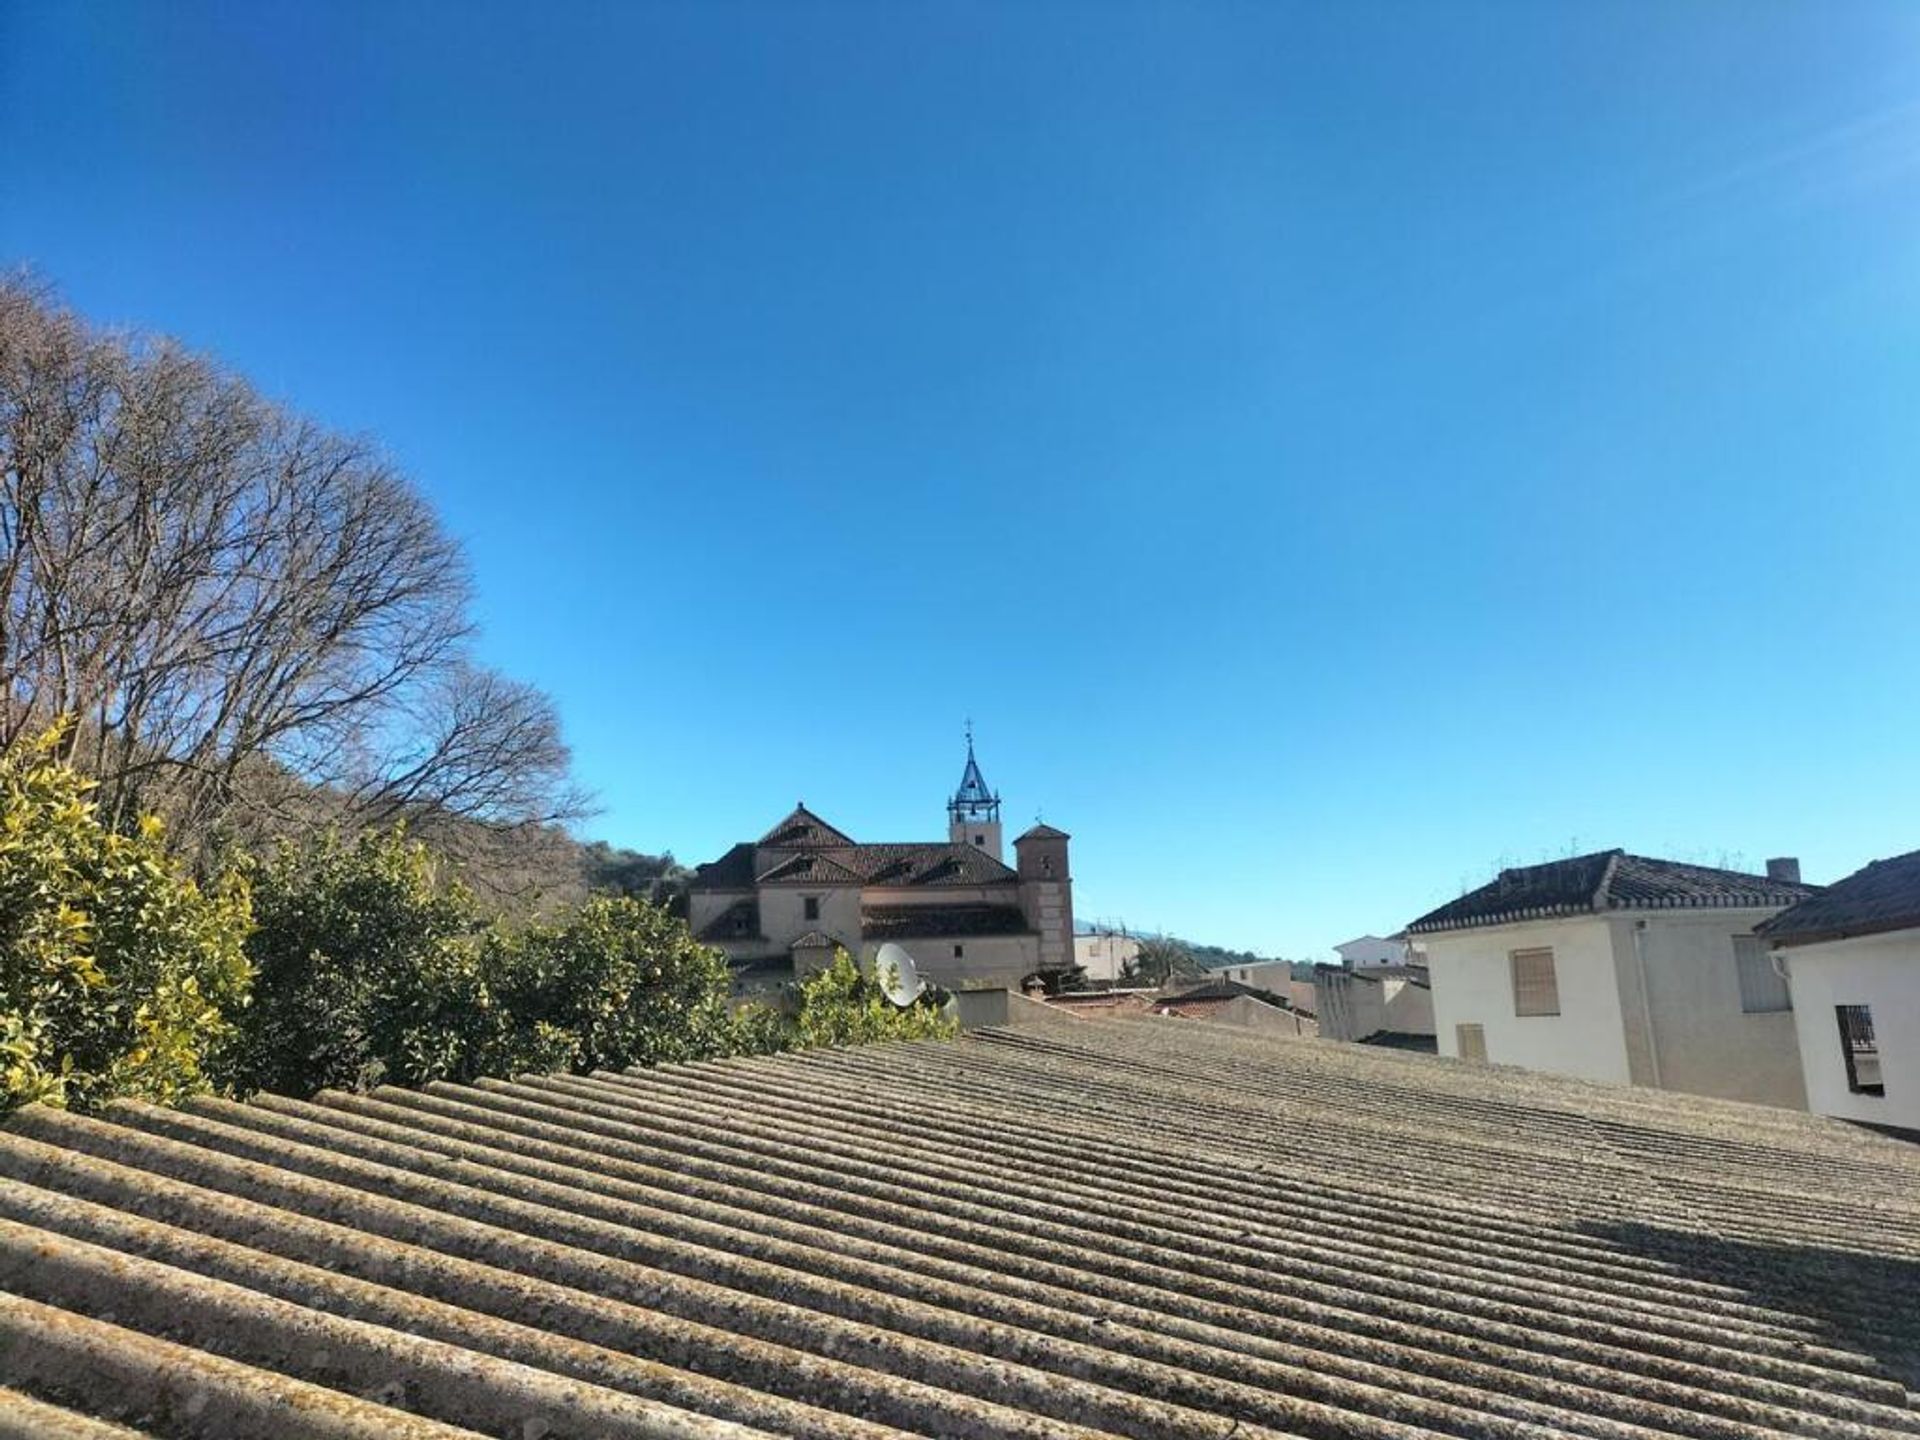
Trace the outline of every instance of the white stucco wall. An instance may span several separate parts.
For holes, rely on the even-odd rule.
[[[853,952],[857,950],[861,937],[861,893],[858,887],[793,887],[768,885],[760,889],[759,898],[762,932],[775,948],[785,948],[794,939],[810,931],[824,933]],[[820,901],[818,918],[809,920],[805,914],[805,899],[812,896]]]
[[[1334,946],[1343,964],[1351,967],[1365,967],[1402,964],[1405,957],[1405,942],[1367,935]]]
[[[1039,967],[1039,940],[1037,936],[945,936],[894,940],[912,955],[917,970],[924,980],[955,991],[965,986],[994,985],[1016,989],[1022,979]],[[869,940],[858,954],[862,962],[870,962],[882,942]],[[957,945],[963,953],[956,957],[953,952]]]
[[[1610,919],[1618,964],[1636,973],[1623,976],[1623,1006],[1630,1026],[1652,1019],[1652,1042],[1633,1079],[1669,1090],[1797,1108],[1807,1105],[1792,1011],[1748,1013],[1742,1011],[1734,939],[1778,911],[1774,908],[1650,913]],[[1635,1004],[1640,958],[1633,949],[1636,926],[1642,919],[1646,1002],[1644,1013]]]
[[[1118,934],[1097,933],[1074,935],[1074,962],[1083,969],[1087,978],[1112,981],[1119,979],[1127,964],[1139,955],[1139,942],[1137,938]]]
[[[1484,1026],[1488,1061],[1615,1083],[1628,1083],[1630,1076],[1609,923],[1601,917],[1574,917],[1425,936],[1438,1053],[1457,1057],[1456,1026],[1465,1022]],[[1553,948],[1561,1014],[1557,1016],[1515,1016],[1509,957],[1511,951],[1543,947]]]
[[[1276,960],[1243,965],[1232,965],[1219,968],[1210,973],[1256,988],[1266,989],[1278,994],[1286,994],[1291,981],[1292,967],[1290,961]]]
[[[1426,1035],[1435,1033],[1431,989],[1403,978],[1383,978],[1379,984],[1383,1000],[1382,1029],[1393,1033]]]
[[[1376,979],[1359,977],[1347,969],[1327,967],[1316,972],[1314,1009],[1318,1023],[1318,1033],[1325,1038],[1346,1041],[1358,1041],[1379,1032],[1384,1026],[1385,998],[1381,984]]]
[[[1809,1106],[1817,1113],[1920,1130],[1920,931],[1911,929],[1881,936],[1862,937],[1785,950]],[[1860,1003],[1872,1008],[1885,1095],[1853,1094],[1848,1087],[1835,1006]]]

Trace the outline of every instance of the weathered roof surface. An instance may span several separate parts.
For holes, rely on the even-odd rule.
[[[1015,844],[1030,840],[1049,839],[1071,840],[1071,836],[1066,832],[1045,823],[1038,823],[1016,837]]]
[[[1226,978],[1211,978],[1192,985],[1176,981],[1159,997],[1163,1002],[1175,1002],[1217,1000],[1229,1000],[1240,997],[1250,997],[1264,1001],[1269,992]]]
[[[697,931],[695,938],[704,942],[713,942],[729,940],[763,940],[758,901],[748,898],[736,901],[717,914]]]
[[[757,878],[759,884],[787,883],[835,886],[853,886],[861,883],[861,877],[846,861],[852,852],[846,849],[832,850],[821,849],[778,855]]]
[[[1772,917],[1755,929],[1780,945],[1787,946],[1920,926],[1920,851],[1877,861]]]
[[[755,853],[757,848],[751,843],[743,842],[733,846],[717,860],[696,866],[693,888],[704,889],[752,889],[756,878]]]
[[[168,1436],[381,1437],[951,1437],[955,1440],[1271,1440],[1275,1437],[1691,1437],[1913,1435],[1920,1423],[1907,1387],[1920,1383],[1920,1149],[1809,1116],[1312,1041],[1260,1039],[1192,1021],[1095,1022],[1023,1004],[1034,1025],[969,1038],[607,1074],[164,1110],[126,1105],[99,1119],[29,1108],[0,1129],[0,1382],[84,1413]]]
[[[1019,906],[965,903],[869,906],[862,909],[862,938],[903,938],[957,936],[1020,936],[1034,933]]]
[[[851,845],[831,845],[792,849],[744,844],[734,846],[718,860],[697,867],[692,887],[701,890],[746,890],[762,884],[920,888],[948,886],[1015,885],[1017,872],[980,848],[955,842],[878,843]]]
[[[1818,887],[1751,874],[1632,855],[1618,849],[1503,871],[1495,880],[1426,914],[1406,928],[1412,934],[1614,910],[1681,908],[1754,908],[1789,905],[1817,891]]]
[[[767,832],[758,842],[761,846],[794,848],[853,845],[852,838],[815,815],[802,803]]]

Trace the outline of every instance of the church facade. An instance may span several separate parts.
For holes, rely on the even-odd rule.
[[[1069,835],[1048,825],[1037,825],[1013,840],[1014,864],[1003,859],[1000,799],[984,782],[970,737],[963,779],[948,803],[948,832],[945,841],[861,843],[801,804],[757,840],[738,843],[717,860],[698,867],[689,895],[689,922],[697,938],[725,951],[743,989],[775,984],[825,965],[839,946],[865,964],[888,941],[904,946],[927,981],[953,990],[975,985],[1017,985],[1030,976],[1074,965]]]

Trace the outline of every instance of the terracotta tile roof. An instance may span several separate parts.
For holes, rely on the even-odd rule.
[[[755,878],[759,884],[786,883],[820,885],[838,887],[859,885],[861,876],[844,862],[849,852],[845,850],[810,850],[771,858],[773,862]]]
[[[1018,882],[1015,871],[979,848],[959,843],[933,842],[929,843],[880,843],[789,852],[760,850],[756,853],[765,867],[755,875],[756,851],[754,846],[736,846],[719,860],[698,868],[692,888],[704,890],[751,888],[757,883],[815,884],[832,887],[862,885],[905,888],[944,886],[1011,885]]]
[[[759,846],[774,848],[804,848],[828,846],[847,846],[855,843],[851,838],[815,815],[802,804],[760,838]]]
[[[1015,843],[1032,839],[1050,839],[1071,840],[1070,834],[1050,825],[1042,823],[1033,826],[1016,838]]]
[[[1169,990],[1158,998],[1163,1002],[1180,1002],[1214,1000],[1230,1000],[1240,997],[1250,997],[1263,1000],[1271,993],[1227,978],[1214,978],[1195,984]]]
[[[1794,905],[1755,928],[1781,946],[1789,946],[1851,936],[1920,927],[1920,850],[1900,856],[1879,860]]]
[[[1533,866],[1508,869],[1493,881],[1426,914],[1406,928],[1410,935],[1548,917],[1650,908],[1740,908],[1788,905],[1816,891],[1818,887],[1745,873],[1631,855],[1617,849]]]
[[[1020,936],[1034,934],[1018,906],[982,904],[871,905],[862,909],[862,938],[876,939],[953,936]]]
[[[1274,1041],[1186,1020],[1089,1020],[1021,1003],[1022,1025],[969,1038],[601,1074],[162,1109],[126,1104],[97,1119],[30,1107],[0,1128],[0,1379],[46,1402],[180,1440],[495,1436],[1003,1440],[1218,1440],[1592,1437],[1912,1436],[1920,1371],[1920,1149],[1813,1116],[1315,1041]],[[1356,1231],[1355,1215],[1405,1219]]]
[[[756,875],[754,844],[743,842],[732,847],[718,860],[697,866],[691,887],[701,889],[750,889],[754,887]]]
[[[1016,882],[1017,874],[1008,866],[980,848],[961,843],[936,842],[932,843],[877,843],[854,846],[848,864],[859,871],[866,884],[883,886],[978,885]]]

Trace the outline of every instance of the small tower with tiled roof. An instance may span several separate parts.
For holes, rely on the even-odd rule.
[[[1073,916],[1068,834],[1046,823],[1038,823],[1014,840],[1022,910],[1030,928],[1040,936],[1040,967],[1046,969],[1069,966],[1073,963]]]
[[[998,861],[1002,853],[1002,832],[999,797],[986,784],[974,753],[972,726],[969,720],[966,730],[967,754],[962,780],[948,803],[950,840],[957,844],[965,844],[984,851]]]

